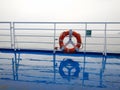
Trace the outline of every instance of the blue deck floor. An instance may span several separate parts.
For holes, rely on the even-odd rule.
[[[107,56],[102,55],[102,53],[95,53],[88,52],[84,54],[84,52],[77,53],[73,54],[68,54],[60,52],[55,52],[57,53],[53,54],[53,51],[49,51],[29,50],[15,50],[17,51],[5,49],[0,49],[0,79],[3,80],[12,80],[16,81],[23,82],[40,83],[58,85],[62,85],[60,86],[66,85],[78,87],[80,86],[83,87],[94,88],[92,87],[99,88],[109,89],[111,88],[117,90],[119,90],[120,88],[120,67],[120,54],[108,53]],[[77,71],[78,69],[74,68],[75,65],[72,66],[74,67],[70,69],[72,70],[65,69],[67,68],[65,67],[70,68],[69,63],[67,64],[66,65],[69,65],[64,67],[61,69],[65,73],[61,74],[60,73],[60,68],[61,62],[65,59],[71,59],[75,62],[78,63],[79,71],[78,73]],[[77,72],[78,76],[76,78],[72,78],[72,74],[74,77],[74,72]],[[67,76],[65,77],[61,76],[63,75]]]

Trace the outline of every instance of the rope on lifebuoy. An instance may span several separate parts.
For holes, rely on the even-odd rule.
[[[82,44],[81,35],[80,34],[76,32],[71,30],[66,30],[68,31],[65,31],[60,35],[59,40],[60,49],[65,52],[68,53],[73,53],[80,50],[78,49],[80,48]],[[63,42],[65,37],[66,37],[69,36],[69,40],[66,44]],[[77,42],[75,45],[73,41],[72,42],[72,37],[75,37]],[[72,48],[68,48],[67,46],[68,44],[72,44],[73,47]]]

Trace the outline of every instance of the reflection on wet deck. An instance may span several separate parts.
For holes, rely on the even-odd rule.
[[[66,84],[71,85],[76,85],[87,87],[109,88],[113,87],[117,89],[119,89],[120,79],[120,67],[119,69],[120,61],[120,57],[114,57],[99,55],[92,55],[90,56],[78,54],[77,55],[71,54],[58,54],[54,55],[49,53],[44,54],[44,53],[37,54],[25,53],[13,52],[15,53],[0,53],[0,79],[9,80],[14,80],[26,82],[44,83],[51,84],[58,84],[62,85]],[[72,64],[68,63],[69,64],[63,64],[63,66],[65,65],[66,68],[62,68],[61,71],[62,69],[64,73],[60,74],[60,69],[60,65],[63,60],[64,59],[70,59],[79,64],[80,65],[76,68],[74,68],[77,64],[70,66]],[[71,78],[74,76],[73,72],[77,72],[79,76],[75,78]],[[66,76],[65,77],[64,79],[62,75]],[[78,72],[75,70],[78,70],[80,71]],[[74,67],[72,68],[71,68],[72,66]]]

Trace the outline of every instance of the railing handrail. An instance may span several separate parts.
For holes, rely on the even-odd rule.
[[[0,21],[0,23],[41,23],[39,24],[43,23],[47,24],[47,23],[51,24],[49,23],[54,24],[78,24],[76,23],[81,24],[120,24],[120,22],[39,22],[33,21],[31,22],[27,21],[29,22],[24,21],[20,21],[16,22],[17,21],[10,22],[4,21]]]

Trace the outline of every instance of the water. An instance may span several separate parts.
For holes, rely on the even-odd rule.
[[[64,90],[70,89],[70,87],[72,87],[71,89],[77,90],[81,88],[86,88],[93,89],[91,88],[99,89],[101,88],[107,90],[111,90],[115,89],[116,90],[120,90],[120,85],[119,87],[120,81],[120,67],[119,69],[120,61],[120,57],[118,56],[109,56],[105,57],[101,55],[95,54],[97,55],[85,55],[85,56],[82,54],[61,54],[57,53],[55,56],[51,53],[45,52],[47,53],[38,52],[40,53],[27,53],[23,52],[11,53],[5,53],[1,52],[0,55],[0,80],[12,81],[13,80],[20,82],[28,82],[33,83],[38,85],[39,84],[52,85],[52,87],[53,87],[57,85],[61,86],[58,88],[58,90],[64,87],[66,87],[66,89]],[[71,73],[69,76],[66,68],[63,69],[67,77],[65,78],[62,77],[59,72],[60,72],[59,68],[61,63],[63,60],[64,59],[71,59],[79,64],[79,66],[80,72],[78,72],[79,76],[76,78],[72,78],[70,75],[75,72],[75,70],[71,71]],[[55,64],[53,59],[53,58],[55,58]],[[69,66],[68,66],[69,68],[71,67]]]

